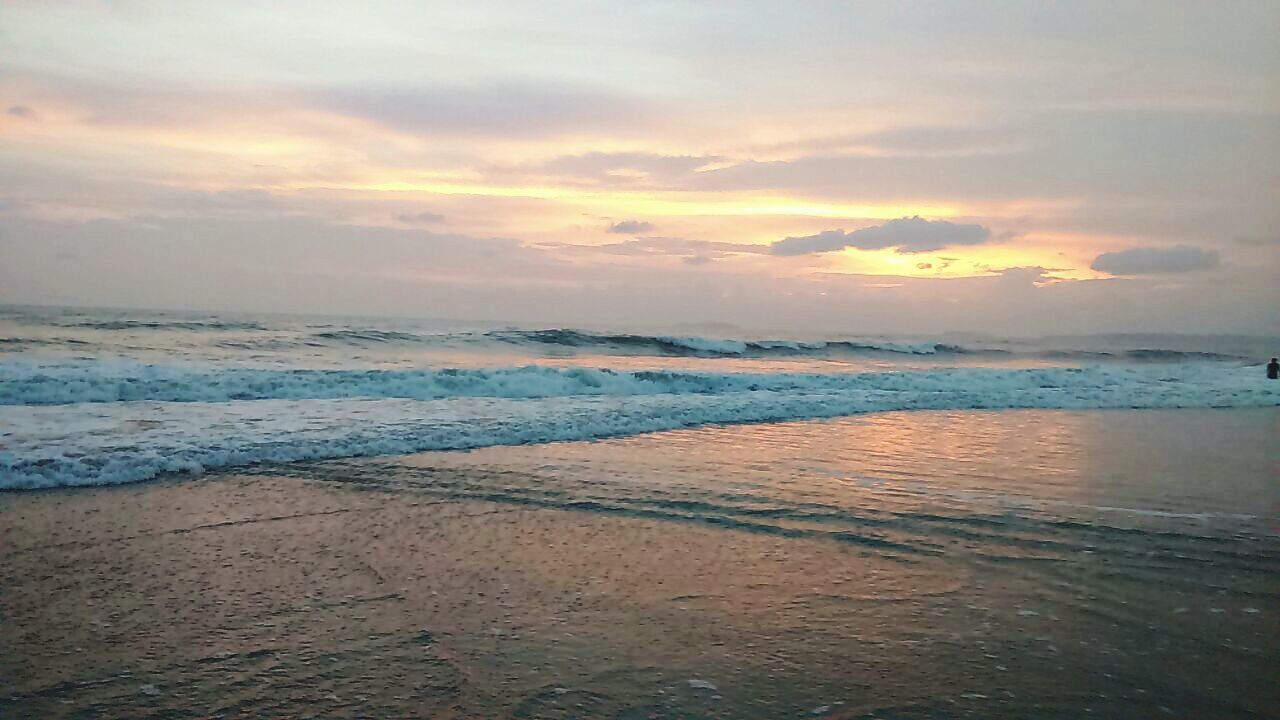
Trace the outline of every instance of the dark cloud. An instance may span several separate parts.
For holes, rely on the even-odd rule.
[[[1098,256],[1091,264],[1092,269],[1114,275],[1125,275],[1181,273],[1213,269],[1219,267],[1220,261],[1217,251],[1182,245],[1165,248],[1152,248],[1146,247],[1106,253]]]
[[[635,234],[649,232],[655,229],[653,224],[644,221],[634,220],[624,220],[612,224],[607,228],[606,232],[620,234]]]
[[[446,218],[442,214],[426,211],[402,213],[396,215],[394,219],[407,224],[432,224],[441,222]]]
[[[813,236],[789,237],[774,243],[769,247],[773,255],[790,256],[837,251],[849,247],[865,250],[895,248],[898,253],[930,252],[957,245],[974,245],[989,242],[993,238],[989,230],[979,225],[957,224],[946,221],[931,221],[915,216],[890,221],[880,226],[874,226],[846,233],[842,230],[828,230]]]
[[[6,110],[6,113],[13,116],[26,119],[33,119],[35,116],[35,111],[30,107],[22,105],[13,105]]]

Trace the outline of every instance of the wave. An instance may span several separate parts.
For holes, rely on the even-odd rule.
[[[1039,357],[1050,359],[1107,360],[1123,359],[1141,362],[1177,362],[1200,361],[1215,362],[1244,360],[1241,356],[1199,351],[1185,351],[1166,349],[1132,349],[1115,352],[1075,350],[1073,351],[1052,350],[1035,353]]]
[[[754,357],[788,355],[827,355],[841,353],[880,353],[900,355],[919,355],[985,353],[1004,353],[999,350],[975,350],[944,343],[868,342],[845,340],[808,341],[723,339],[693,336],[671,336],[598,333],[569,329],[523,330],[499,330],[482,332],[423,334],[369,328],[328,330],[311,333],[308,337],[312,343],[338,343],[348,345],[496,343],[526,347],[553,347],[597,350],[604,353],[707,357]]]
[[[12,350],[19,350],[30,347],[75,346],[84,347],[92,344],[86,341],[68,338],[0,337],[0,352]]]
[[[917,355],[966,352],[958,346],[930,342],[916,343],[888,342],[877,343],[840,340],[811,341],[722,339],[691,336],[684,337],[623,334],[600,334],[568,329],[539,330],[491,331],[483,335],[496,340],[517,344],[544,344],[576,347],[615,348],[627,350],[645,349],[665,355],[726,356],[805,355],[837,353],[883,353]]]
[[[122,330],[175,330],[196,332],[205,331],[247,331],[267,329],[258,323],[212,320],[192,321],[146,320],[83,320],[81,321],[59,322],[49,323],[54,326],[59,327],[117,331]]]
[[[807,341],[771,339],[742,339],[591,332],[573,329],[519,330],[497,330],[484,332],[424,334],[376,329],[337,329],[311,333],[306,344],[337,344],[359,346],[406,344],[415,345],[500,344],[520,347],[543,353],[560,349],[584,350],[604,354],[673,357],[743,358],[791,357],[832,358],[847,356],[924,357],[973,356],[986,357],[1019,356],[1046,359],[1155,362],[1210,361],[1240,361],[1243,357],[1227,354],[1154,348],[1140,348],[1112,351],[1070,350],[1034,350],[1016,351],[1005,348],[964,346],[959,344],[931,341],[910,342],[879,339],[832,339]]]
[[[361,345],[372,343],[424,343],[443,336],[421,335],[404,332],[369,329],[341,329],[313,333],[311,337],[327,341],[335,341],[346,344]]]
[[[410,327],[390,327],[280,323],[216,319],[76,317],[38,318],[37,325],[75,330],[184,333],[179,343],[184,353],[192,348],[187,339],[224,350],[284,353],[292,350],[369,348],[392,352],[399,348],[490,350],[505,347],[535,355],[557,356],[569,353],[623,356],[718,358],[787,358],[838,359],[850,357],[944,359],[964,357],[979,361],[985,358],[1022,358],[1058,361],[1109,362],[1216,362],[1245,360],[1244,355],[1219,352],[1217,344],[1183,347],[1176,335],[1163,339],[1171,345],[1160,346],[1161,337],[1144,335],[1126,339],[1134,344],[1125,348],[1126,336],[1097,336],[1094,347],[1083,345],[1055,348],[1052,342],[1083,343],[1089,338],[989,341],[974,340],[967,344],[929,340],[910,341],[881,337],[835,337],[811,340],[742,338],[601,332],[568,328],[471,331],[420,331]],[[0,338],[0,351],[14,352],[102,342],[101,336],[80,339]],[[161,338],[152,341],[130,338],[130,350],[174,350],[175,338]],[[1254,355],[1253,348],[1241,352],[1238,338],[1217,338],[1246,355]]]
[[[6,428],[0,459],[0,489],[121,483],[147,479],[166,472],[191,472],[261,463],[600,438],[705,425],[815,419],[882,411],[1038,408],[1064,409],[1280,406],[1280,385],[1259,376],[1255,369],[1190,363],[1181,365],[1129,365],[1036,369],[960,369],[841,375],[770,375],[639,373],[518,368],[484,371],[443,371],[407,377],[378,373],[358,375],[302,373],[292,385],[285,372],[259,376],[260,400],[160,401],[177,393],[203,393],[193,385],[116,381],[122,385],[139,385],[146,400],[68,405],[0,405],[0,427]],[[210,392],[224,398],[229,382]],[[217,379],[188,374],[186,381]],[[406,397],[405,387],[414,385],[416,396]],[[84,389],[103,393],[104,383]],[[12,384],[0,383],[7,398]]]
[[[0,363],[0,405],[58,405],[149,401],[203,403],[278,399],[301,400],[370,398],[399,398],[425,400],[471,397],[530,398],[581,396],[633,396],[667,394],[717,394],[766,391],[779,393],[877,391],[920,393],[949,390],[958,384],[996,382],[1000,387],[1053,388],[1144,387],[1153,383],[1205,383],[1212,388],[1216,373],[1178,365],[1179,377],[1170,378],[1168,371],[1117,365],[1076,368],[1042,368],[1000,371],[969,368],[939,369],[925,372],[799,373],[706,373],[529,366],[514,368],[412,370],[345,370],[229,368],[196,369],[189,366],[87,361],[52,364]]]

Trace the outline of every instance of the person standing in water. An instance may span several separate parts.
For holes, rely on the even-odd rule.
[[[1267,378],[1272,379],[1280,379],[1280,364],[1274,356],[1266,367]]]

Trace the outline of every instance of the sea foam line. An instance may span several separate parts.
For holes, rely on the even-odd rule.
[[[192,472],[251,464],[600,438],[705,425],[812,419],[897,410],[1042,408],[1057,409],[1280,406],[1280,384],[1259,378],[1252,368],[1218,368],[1216,373],[1192,366],[1117,369],[1107,368],[1050,371],[978,369],[849,376],[849,386],[816,390],[747,389],[713,393],[585,394],[539,397],[454,397],[439,399],[275,399],[204,403],[132,402],[0,407],[0,427],[6,428],[0,458],[0,489],[121,483],[147,479],[166,472]]]
[[[589,395],[624,396],[667,394],[716,394],[753,391],[794,392],[839,392],[869,390],[933,392],[976,383],[1006,390],[1038,387],[1087,388],[1130,386],[1135,393],[1151,385],[1177,381],[1193,386],[1214,387],[1241,379],[1240,390],[1267,389],[1265,385],[1251,385],[1246,374],[1253,370],[1203,364],[1148,366],[1111,364],[1077,368],[993,369],[983,368],[946,368],[904,372],[816,373],[704,373],[661,371],[619,371],[604,369],[531,366],[512,368],[407,370],[284,370],[235,367],[217,368],[120,362],[76,362],[45,364],[17,361],[0,364],[0,405],[42,405],[147,401],[211,403],[238,400],[378,398],[437,399],[465,397],[535,398]]]

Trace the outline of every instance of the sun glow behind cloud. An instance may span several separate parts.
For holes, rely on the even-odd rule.
[[[1084,280],[1105,277],[1104,273],[1076,267],[1077,259],[1066,259],[1062,252],[1054,248],[1041,248],[1008,244],[1004,245],[950,249],[935,253],[901,254],[891,250],[864,250],[848,249],[833,254],[832,271],[854,274],[886,275],[923,278],[958,278],[996,275],[1009,268],[1028,267],[1044,268],[1050,277],[1065,280]]]
[[[387,181],[367,184],[328,185],[321,188],[293,187],[292,190],[322,189],[367,192],[431,195],[469,195],[485,197],[522,198],[557,201],[573,209],[589,210],[604,215],[641,215],[659,217],[704,216],[753,216],[768,215],[806,217],[892,219],[914,214],[924,214],[934,217],[951,217],[961,214],[955,205],[922,202],[907,204],[860,204],[823,202],[768,195],[754,195],[746,193],[634,192],[620,190],[598,191],[552,186],[505,186],[483,183]]]
[[[976,7],[962,24],[908,7],[822,2],[752,14],[729,6],[575,6],[551,1],[532,11],[519,3],[462,9],[371,6],[360,11],[229,4],[185,9],[163,4],[30,3],[5,6],[0,59],[0,231],[11,288],[60,265],[21,266],[14,258],[56,256],[57,237],[76,235],[76,224],[108,220],[119,243],[158,224],[177,233],[241,221],[285,223],[273,232],[315,235],[317,222],[361,246],[368,263],[329,263],[353,275],[388,263],[361,237],[444,238],[407,265],[434,268],[395,276],[435,284],[456,276],[505,288],[629,288],[614,300],[717,287],[750,287],[759,297],[798,298],[812,282],[836,298],[838,282],[904,295],[971,279],[998,296],[1014,283],[994,284],[1011,270],[1098,297],[1130,287],[1134,307],[1176,285],[1193,311],[1206,292],[1255,319],[1274,298],[1274,168],[1280,164],[1280,57],[1273,52],[1274,8],[1187,8],[1135,2],[1130,23],[1082,8],[1027,6],[996,13]],[[848,248],[788,257],[768,251],[779,240],[859,231],[914,217],[983,228],[983,241],[922,252]],[[1152,262],[1122,276],[1091,268],[1130,269],[1097,258],[1162,257],[1181,247],[1215,261],[1173,283],[1160,278],[1184,265]],[[456,245],[469,266],[439,271],[433,257]],[[529,30],[516,42],[492,29],[493,16]],[[822,318],[826,306],[809,304],[793,310]],[[725,318],[754,319],[755,312],[728,308]],[[338,240],[316,252],[339,254]],[[493,298],[494,315],[512,302]],[[536,302],[566,303],[534,292]]]

